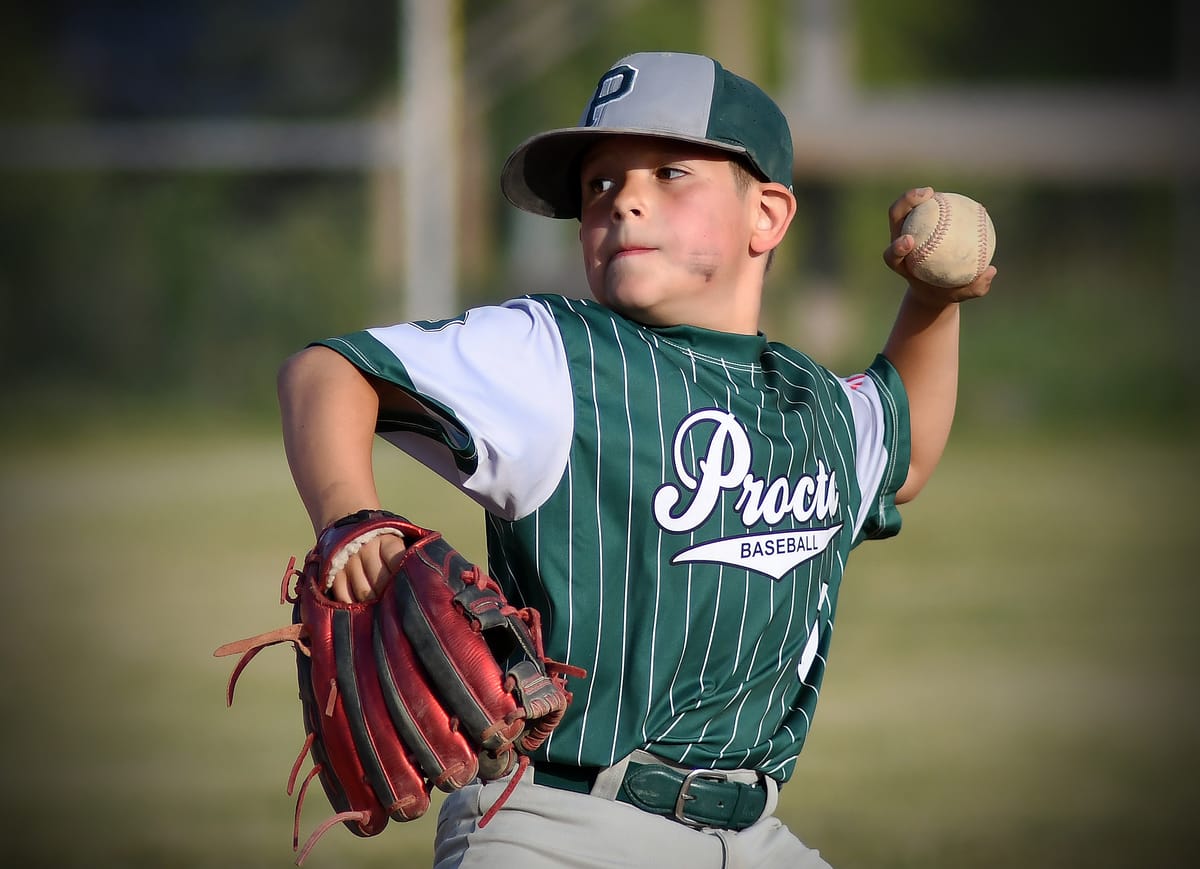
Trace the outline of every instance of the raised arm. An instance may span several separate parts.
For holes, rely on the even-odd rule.
[[[956,406],[959,360],[960,302],[985,295],[989,290],[997,269],[990,265],[972,284],[949,290],[927,284],[913,278],[903,260],[913,250],[913,238],[901,232],[904,219],[912,208],[931,197],[934,191],[929,188],[919,188],[907,192],[890,206],[889,215],[892,242],[884,252],[885,263],[908,281],[908,288],[883,352],[899,373],[904,383],[910,409],[911,453],[908,478],[896,497],[900,504],[914,498],[926,484],[940,460],[949,436]]]

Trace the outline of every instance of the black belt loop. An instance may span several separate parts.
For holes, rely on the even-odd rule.
[[[586,794],[590,793],[601,767],[582,767],[546,762],[536,762],[533,767],[534,775],[534,783],[572,792]]]

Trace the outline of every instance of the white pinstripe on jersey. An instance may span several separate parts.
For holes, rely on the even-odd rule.
[[[638,746],[699,766],[754,766],[786,780],[808,732],[824,673],[845,558],[859,539],[891,535],[899,526],[893,500],[907,466],[907,409],[898,376],[880,359],[865,376],[844,382],[794,350],[758,338],[687,328],[645,329],[590,302],[542,295],[437,324],[392,327],[329,342],[364,368],[399,385],[442,414],[441,430],[466,432],[466,441],[442,438],[439,471],[487,507],[490,569],[518,599],[543,611],[548,654],[590,670],[569,713],[544,750],[557,762],[606,766]],[[393,422],[390,438],[407,449],[416,435]],[[500,376],[480,360],[505,356]],[[474,468],[460,459],[474,449]]]

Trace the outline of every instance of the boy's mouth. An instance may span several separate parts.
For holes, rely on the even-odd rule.
[[[609,257],[609,261],[612,262],[638,255],[653,252],[655,248],[646,246],[636,245],[622,245],[615,250]]]

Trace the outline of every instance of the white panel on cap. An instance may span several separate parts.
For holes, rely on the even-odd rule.
[[[703,139],[707,135],[715,77],[715,67],[709,58],[697,55],[644,53],[631,55],[617,62],[637,69],[638,74],[631,93],[605,104],[598,112],[596,127],[647,129],[669,132]]]

